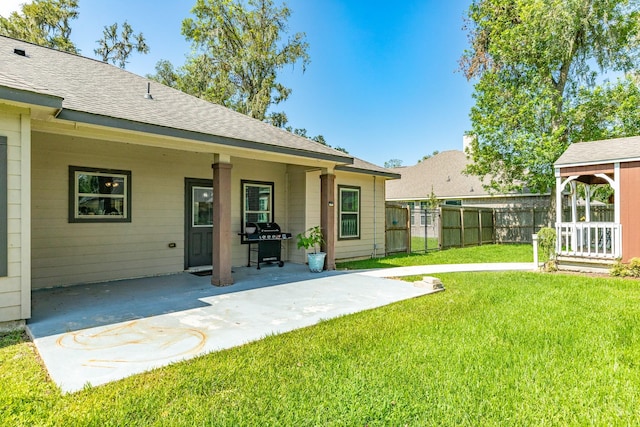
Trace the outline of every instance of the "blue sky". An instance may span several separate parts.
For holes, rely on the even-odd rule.
[[[310,136],[322,134],[330,145],[344,147],[353,155],[380,165],[392,158],[401,159],[406,166],[414,164],[423,156],[437,150],[461,149],[463,133],[470,128],[468,116],[472,103],[472,86],[457,69],[459,57],[467,46],[466,34],[463,30],[463,18],[471,0],[405,0],[398,2],[375,0],[288,0],[287,4],[293,13],[288,25],[291,32],[306,32],[311,62],[304,75],[300,66],[284,69],[280,80],[293,91],[289,99],[275,107],[274,111],[285,111],[292,127],[306,128]],[[153,73],[155,64],[159,59],[167,59],[177,66],[182,65],[191,47],[180,33],[182,19],[188,16],[195,1],[142,0],[79,0],[79,19],[72,21],[72,39],[86,56],[94,57],[93,51],[105,25],[127,20],[137,32],[143,32],[151,50],[148,55],[133,55],[126,69],[140,75]],[[7,11],[25,0],[2,0],[0,14],[6,16]]]

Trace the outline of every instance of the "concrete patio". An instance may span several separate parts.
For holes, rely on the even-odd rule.
[[[268,264],[260,270],[253,268],[239,268],[234,271],[235,285],[223,288],[211,286],[209,276],[197,276],[190,273],[33,291],[33,316],[27,326],[51,377],[64,392],[78,391],[87,385],[95,386],[182,360],[248,343],[272,334],[281,333],[312,325],[324,320],[435,292],[430,289],[416,287],[410,283],[357,273],[334,271],[311,274],[305,265],[286,264],[283,268]]]

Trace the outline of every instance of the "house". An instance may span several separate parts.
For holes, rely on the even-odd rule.
[[[482,180],[475,175],[466,175],[464,171],[470,161],[464,152],[459,150],[449,150],[437,154],[420,162],[414,166],[391,169],[402,176],[399,180],[390,181],[386,182],[386,191],[387,201],[418,206],[426,206],[432,193],[442,203],[449,205],[460,205],[484,207],[522,207],[548,205],[548,195],[540,195],[527,192],[502,194],[491,193],[484,189]]]
[[[560,264],[581,266],[605,267],[620,257],[623,262],[627,262],[634,257],[640,257],[640,223],[634,213],[640,210],[640,136],[578,143],[570,145],[555,163],[556,189],[556,207],[568,205],[571,211],[569,221],[563,221],[562,209],[556,209],[557,250]],[[612,201],[614,205],[613,221],[602,221],[592,215],[589,200],[592,187],[597,185],[610,186],[613,191]],[[583,216],[578,215],[577,185],[585,186],[586,209]]]
[[[482,180],[476,176],[464,174],[465,170],[470,161],[464,151],[451,150],[439,153],[413,166],[391,169],[401,175],[401,180],[387,181],[386,186],[387,202],[408,206],[410,210],[411,235],[418,237],[440,237],[440,226],[436,213],[428,211],[432,194],[439,204],[466,207],[494,209],[494,240],[501,242],[529,242],[533,233],[548,222],[549,194],[534,194],[526,191],[503,194],[491,193],[484,188]]]
[[[0,265],[0,322],[21,322],[30,317],[30,298],[33,289],[174,273],[209,266],[213,285],[233,284],[232,267],[247,265],[248,251],[240,236],[247,222],[274,222],[293,235],[320,224],[325,234],[326,268],[334,269],[336,259],[374,256],[384,253],[384,222],[385,180],[399,177],[395,173],[333,149],[99,61],[30,44],[0,36],[0,166]],[[293,239],[283,242],[282,259],[304,264],[306,256]]]

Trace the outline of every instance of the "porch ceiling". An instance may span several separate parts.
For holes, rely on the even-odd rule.
[[[575,180],[585,184],[592,185],[604,184],[608,184],[608,183],[605,179],[598,177],[594,175],[581,175]],[[613,179],[612,175],[609,176]]]

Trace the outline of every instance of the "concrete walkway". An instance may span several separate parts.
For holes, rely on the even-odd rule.
[[[375,308],[399,301],[436,292],[407,282],[383,278],[454,271],[532,270],[533,264],[522,264],[434,266],[398,268],[360,272],[335,272],[309,273],[306,266],[286,264],[284,268],[269,266],[259,271],[252,269],[240,269],[235,273],[236,285],[218,289],[209,284],[210,277],[199,277],[186,273],[174,275],[38,291],[33,292],[34,318],[28,322],[28,329],[53,381],[65,392],[74,392],[88,385],[96,386],[172,363],[251,342],[273,334],[277,334],[312,325],[322,320]]]
[[[495,271],[534,271],[536,268],[533,262],[526,263],[489,263],[453,264],[427,265],[403,267],[396,267],[392,268],[371,270],[361,273],[361,274],[372,277],[401,277],[417,275],[427,275],[441,273],[468,272]]]

